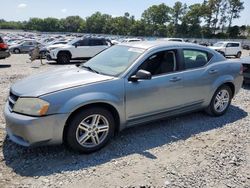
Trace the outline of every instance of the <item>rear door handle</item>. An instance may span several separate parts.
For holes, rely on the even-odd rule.
[[[181,80],[181,77],[174,77],[170,79],[170,82],[176,82]]]
[[[217,70],[211,70],[210,69],[209,74],[215,74],[219,71]]]

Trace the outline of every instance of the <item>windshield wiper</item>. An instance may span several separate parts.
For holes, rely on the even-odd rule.
[[[101,73],[97,71],[88,66],[82,65],[84,66],[80,66],[84,68],[85,68],[90,71],[93,72],[98,73],[96,74],[100,74]]]

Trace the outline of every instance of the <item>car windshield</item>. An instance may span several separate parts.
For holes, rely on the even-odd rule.
[[[217,43],[216,44],[215,42],[214,47],[222,47],[226,44],[225,43],[219,42]]]
[[[90,68],[96,72],[107,75],[114,76],[118,76],[122,73],[140,56],[145,50],[140,48],[136,48],[127,46],[114,46],[102,52],[79,67],[86,68],[86,67]]]

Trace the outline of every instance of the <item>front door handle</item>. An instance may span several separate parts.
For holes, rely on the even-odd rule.
[[[215,69],[211,70],[210,69],[209,74],[215,74],[219,71]]]
[[[170,82],[176,82],[181,80],[181,77],[174,77],[170,79]]]

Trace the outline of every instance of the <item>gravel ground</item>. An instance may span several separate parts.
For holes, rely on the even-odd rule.
[[[73,153],[63,146],[56,146],[33,148],[23,148],[9,141],[5,134],[5,123],[2,112],[0,112],[0,188],[11,187],[146,187],[183,187],[246,188],[250,188],[250,118],[248,114],[250,110],[250,86],[244,86],[233,101],[229,110],[224,116],[216,118],[210,117],[201,112],[185,115],[180,117],[172,118],[133,128],[127,129],[114,138],[110,144],[102,150],[92,154],[84,155]],[[3,109],[8,93],[9,88],[12,83],[28,75],[49,69],[56,68],[64,65],[48,64],[41,66],[38,61],[33,65],[26,63],[28,55],[13,55],[9,58],[0,62],[0,108]]]

